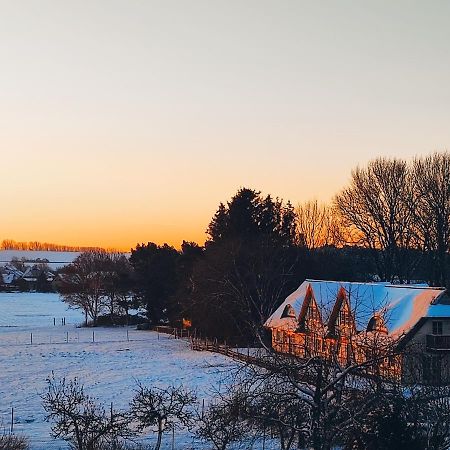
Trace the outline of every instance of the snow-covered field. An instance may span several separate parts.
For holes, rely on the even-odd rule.
[[[72,262],[81,252],[68,252],[46,251],[39,251],[17,250],[0,250],[0,263],[5,263],[9,262],[14,258],[30,260],[45,259],[49,261],[49,267],[53,269],[57,269],[66,265]]]
[[[86,387],[88,392],[106,405],[112,402],[116,408],[126,408],[138,380],[146,384],[161,386],[182,384],[196,390],[200,399],[209,397],[213,389],[223,384],[225,376],[234,364],[230,359],[218,354],[191,351],[186,341],[172,339],[167,336],[153,332],[136,331],[130,328],[106,328],[96,328],[93,342],[92,329],[77,328],[76,325],[84,319],[78,311],[68,310],[56,294],[18,293],[0,293],[0,432],[10,429],[11,407],[15,410],[14,431],[30,437],[32,450],[68,448],[64,442],[53,440],[50,436],[50,425],[44,421],[44,412],[41,406],[40,394],[45,389],[47,377],[53,374],[57,377],[77,377]],[[176,433],[176,449],[192,449],[209,448],[194,441],[188,433]],[[164,448],[171,448],[171,438],[167,437]],[[61,325],[61,317],[66,317],[66,326]],[[57,326],[52,325],[55,317]]]
[[[80,252],[70,252],[48,251],[13,250],[0,250],[0,264],[8,263],[14,258],[22,259],[23,258],[27,261],[31,261],[26,265],[32,265],[37,259],[44,260],[48,260],[48,266],[54,270],[66,266],[75,260],[80,254]],[[125,253],[128,258],[131,253]]]

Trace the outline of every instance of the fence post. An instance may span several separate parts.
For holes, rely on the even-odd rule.
[[[126,331],[127,341],[129,341],[129,332],[128,327]]]
[[[66,333],[66,343],[70,342],[69,341],[68,330]]]
[[[203,398],[202,403],[202,408],[201,417],[203,421],[204,415],[205,401]]]
[[[32,346],[33,342],[33,333],[30,333],[30,343]]]
[[[11,407],[11,421],[10,434],[13,434],[14,426],[14,409],[15,408]]]
[[[53,325],[56,326],[56,318],[53,318]]]
[[[95,333],[93,330],[92,335],[92,341],[94,344],[95,340]]]

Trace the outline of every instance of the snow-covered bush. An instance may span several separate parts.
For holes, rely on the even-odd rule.
[[[9,434],[7,435],[0,435],[0,450],[29,450],[28,440],[23,436]]]

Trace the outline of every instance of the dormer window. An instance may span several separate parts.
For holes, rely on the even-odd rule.
[[[369,332],[378,332],[386,334],[388,333],[388,331],[382,316],[378,315],[379,314],[374,314],[369,321],[366,331]]]
[[[282,313],[281,318],[296,318],[296,314],[294,309],[293,308],[290,304],[287,304],[284,309]]]
[[[432,324],[432,334],[435,335],[442,335],[443,333],[443,322],[441,321],[433,321]]]

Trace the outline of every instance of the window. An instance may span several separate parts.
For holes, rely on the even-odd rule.
[[[320,352],[321,347],[321,343],[318,336],[314,335],[313,339],[314,347],[314,351],[315,355],[319,354]]]
[[[432,334],[437,335],[442,335],[443,333],[443,325],[442,321],[433,321],[432,324]]]
[[[339,321],[340,325],[348,325],[350,321],[350,316],[347,310],[341,309],[339,313]]]

